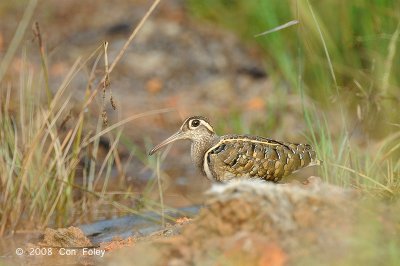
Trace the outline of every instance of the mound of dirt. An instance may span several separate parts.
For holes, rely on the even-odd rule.
[[[41,241],[36,243],[27,243],[23,248],[23,252],[14,257],[10,257],[5,265],[95,265],[98,258],[102,258],[105,252],[98,254],[94,254],[93,250],[97,250],[100,253],[101,249],[96,249],[93,244],[85,235],[81,229],[73,226],[67,228],[60,228],[56,229],[46,228]]]
[[[262,182],[243,181],[228,184],[215,186],[209,191],[206,206],[194,221],[183,226],[181,234],[175,236],[142,241],[131,247],[109,254],[110,261],[119,265],[129,264],[140,265],[251,265],[283,265],[301,261],[306,262],[311,255],[313,262],[320,260],[326,261],[332,256],[339,256],[346,251],[346,237],[352,230],[352,213],[354,209],[351,204],[357,196],[353,191],[320,182],[313,182],[306,186],[298,184],[279,185]]]
[[[69,248],[67,247],[75,248],[92,247],[93,245],[89,239],[85,236],[81,229],[71,226],[72,227],[55,229],[47,228],[44,233],[43,241],[38,244],[39,246],[54,247],[58,247]]]

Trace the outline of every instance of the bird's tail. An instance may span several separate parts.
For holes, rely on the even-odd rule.
[[[297,170],[301,168],[310,166],[321,165],[322,161],[318,159],[317,159],[315,150],[314,150],[312,146],[308,144],[294,144],[288,143],[287,145],[291,150],[293,153],[299,156],[299,161],[300,161],[293,170]]]
[[[308,166],[318,166],[323,164],[323,161],[316,158],[313,158]]]

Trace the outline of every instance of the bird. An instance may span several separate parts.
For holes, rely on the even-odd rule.
[[[285,177],[302,168],[314,165],[319,165],[321,161],[316,158],[316,153],[312,146],[308,144],[298,144],[279,141],[263,137],[247,135],[217,135],[208,118],[201,116],[192,116],[187,118],[177,132],[157,145],[148,152],[150,156],[172,142],[179,140],[191,140],[191,157],[192,161],[197,167],[209,180],[224,183],[234,180],[240,180],[255,179],[269,181],[277,183]]]

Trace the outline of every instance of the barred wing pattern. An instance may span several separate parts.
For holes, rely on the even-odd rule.
[[[270,139],[253,136],[241,135],[227,135],[222,137],[217,144],[213,146],[205,153],[203,162],[204,170],[208,178],[223,182],[231,179],[252,178],[263,179],[269,181],[277,182],[294,171],[312,164],[317,163],[315,152],[311,146],[307,144],[301,144],[285,143]]]

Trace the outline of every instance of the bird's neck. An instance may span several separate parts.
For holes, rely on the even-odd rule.
[[[194,164],[200,169],[203,174],[205,174],[204,172],[203,165],[204,155],[207,151],[207,150],[211,148],[217,140],[218,136],[214,134],[207,136],[197,140],[193,140],[191,146],[191,157]]]

